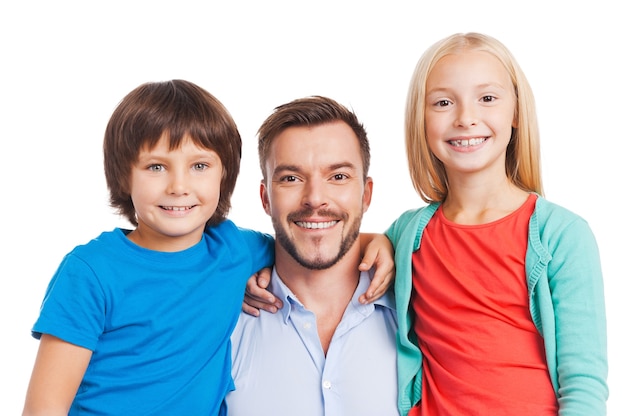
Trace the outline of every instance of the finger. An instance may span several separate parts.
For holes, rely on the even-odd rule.
[[[277,303],[269,303],[263,300],[258,300],[246,295],[244,298],[244,307],[254,308],[258,310],[263,310],[267,311],[271,313],[275,313],[279,308]]]
[[[271,269],[269,268],[264,268],[257,273],[257,283],[259,287],[265,289],[268,287],[271,277]]]
[[[255,284],[249,284],[246,289],[246,296],[256,300],[256,301],[268,303],[272,304],[276,302],[276,299],[274,295],[266,289],[262,288]]]
[[[382,272],[377,271],[374,275],[370,284],[366,292],[359,297],[359,301],[364,304],[373,302],[383,296],[389,289],[393,283],[395,276],[395,267],[388,273],[383,275]]]
[[[259,309],[253,307],[245,303],[244,303],[242,308],[243,312],[247,314],[252,316],[257,317],[261,314],[260,313]]]
[[[375,262],[379,252],[370,250],[369,251],[365,253],[358,267],[360,271],[366,271],[370,270],[372,266]]]

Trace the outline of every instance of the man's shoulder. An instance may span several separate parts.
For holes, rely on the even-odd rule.
[[[281,311],[274,313],[272,313],[262,310],[260,312],[260,316],[256,317],[248,314],[242,311],[240,315],[234,330],[231,336],[231,340],[234,349],[236,342],[243,342],[247,344],[253,341],[267,336],[269,330],[274,326],[280,323],[281,317]]]

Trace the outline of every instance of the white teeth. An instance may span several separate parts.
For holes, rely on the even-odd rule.
[[[487,139],[484,138],[473,138],[469,139],[453,140],[449,141],[450,144],[456,147],[468,147],[478,145],[482,143]]]
[[[184,211],[189,209],[192,207],[177,207],[173,206],[169,207],[165,206],[162,208],[166,210],[177,211]]]
[[[339,221],[329,221],[327,222],[296,222],[297,225],[304,228],[309,229],[324,229],[329,228],[336,224]]]

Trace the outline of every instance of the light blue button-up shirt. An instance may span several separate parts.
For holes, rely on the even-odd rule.
[[[275,314],[264,312],[257,318],[242,313],[232,337],[233,377],[237,389],[226,396],[230,416],[397,416],[397,403],[396,335],[397,325],[393,295],[389,292],[373,304],[363,305],[358,302],[358,296],[366,290],[370,282],[370,276],[365,272],[361,273],[359,285],[338,326],[325,356],[318,336],[315,315],[305,307],[285,285],[274,270],[269,290],[282,300],[285,306]]]

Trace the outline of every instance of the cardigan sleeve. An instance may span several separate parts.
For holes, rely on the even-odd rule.
[[[554,350],[556,354],[556,371],[558,383],[559,416],[586,415],[605,415],[608,395],[607,377],[608,371],[606,318],[603,281],[598,247],[594,236],[587,222],[573,213],[552,211],[552,221],[547,217],[543,233],[543,240],[547,247],[551,258],[547,265],[547,280],[551,295],[552,306],[554,311]],[[546,344],[552,342],[546,338]]]

